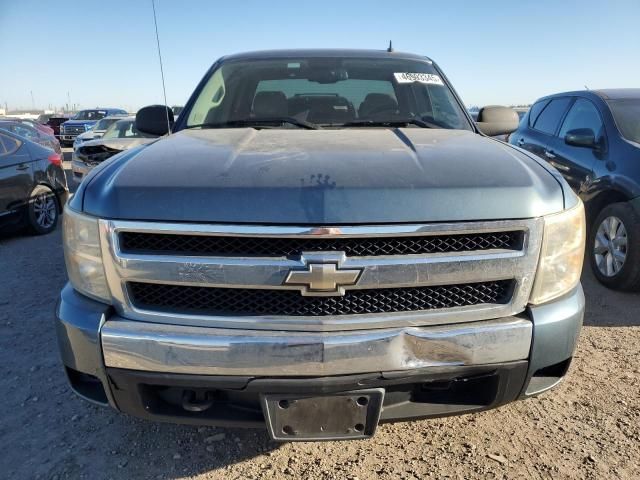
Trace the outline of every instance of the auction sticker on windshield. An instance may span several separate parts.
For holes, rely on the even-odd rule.
[[[444,85],[441,79],[438,75],[426,73],[417,73],[401,72],[399,73],[394,73],[394,77],[398,83],[412,83],[417,82],[427,84]]]

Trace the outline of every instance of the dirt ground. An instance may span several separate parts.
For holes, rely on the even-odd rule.
[[[41,479],[209,479],[298,478],[310,479],[437,478],[444,479],[501,478],[640,479],[640,295],[609,292],[596,282],[587,267],[582,279],[587,298],[587,313],[576,355],[566,382],[550,393],[492,411],[452,418],[381,425],[372,441],[276,444],[261,430],[237,430],[158,424],[139,420],[79,400],[67,387],[58,355],[52,315],[57,295],[66,280],[59,230],[45,237],[15,235],[0,237],[0,406],[3,413],[0,425],[0,478]]]

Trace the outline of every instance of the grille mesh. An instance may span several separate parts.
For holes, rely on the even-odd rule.
[[[80,134],[85,132],[86,130],[83,124],[79,126],[65,126],[63,129],[65,134]]]
[[[120,237],[120,247],[124,253],[169,253],[187,255],[231,256],[297,256],[303,252],[326,251],[343,251],[349,256],[367,256],[400,255],[476,251],[495,249],[521,250],[523,245],[523,231],[506,231],[504,232],[492,232],[405,237],[342,238],[281,238],[259,237],[236,237],[130,232],[121,232]]]
[[[302,296],[299,291],[283,290],[238,289],[184,286],[130,282],[128,286],[132,302],[136,307],[150,310],[171,311],[225,316],[230,315],[240,316],[257,315],[300,316],[317,316],[386,313],[416,311],[449,308],[482,304],[503,304],[509,302],[513,289],[513,280],[497,281],[440,286],[349,290],[344,296],[328,297],[318,297]]]

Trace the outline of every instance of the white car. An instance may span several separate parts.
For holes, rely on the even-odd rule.
[[[104,118],[98,121],[95,126],[86,132],[78,135],[74,141],[73,145],[74,151],[84,142],[93,140],[101,138],[106,131],[113,123],[126,117],[122,115],[112,115]]]

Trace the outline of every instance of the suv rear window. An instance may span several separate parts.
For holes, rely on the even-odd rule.
[[[571,101],[571,97],[563,97],[551,100],[542,111],[537,118],[533,127],[534,129],[550,135],[554,135],[568,106]]]
[[[616,124],[623,137],[633,142],[640,143],[640,123],[638,120],[640,117],[640,99],[623,99],[619,100],[611,100],[607,101],[613,115]]]
[[[533,126],[539,115],[550,100],[542,100],[544,101],[539,101],[534,104],[530,109],[528,122],[530,127],[534,127]]]

